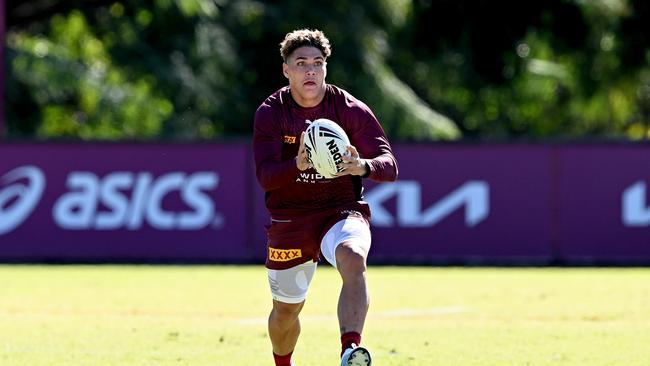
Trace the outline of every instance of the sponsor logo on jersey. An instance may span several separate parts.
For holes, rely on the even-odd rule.
[[[270,247],[269,246],[268,251],[269,261],[284,262],[296,259],[302,257],[301,249],[278,249]]]
[[[316,173],[304,173],[302,172],[297,175],[295,182],[308,183],[329,183],[330,181],[320,174]]]
[[[285,135],[284,138],[284,143],[291,144],[297,143],[296,142],[296,136],[291,136]]]

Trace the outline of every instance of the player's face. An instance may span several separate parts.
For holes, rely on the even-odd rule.
[[[326,60],[319,49],[311,46],[304,46],[296,49],[283,64],[284,75],[288,78],[292,96],[297,103],[304,107],[311,107],[320,103],[324,96],[325,92]]]

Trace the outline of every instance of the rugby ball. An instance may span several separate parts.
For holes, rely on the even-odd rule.
[[[322,118],[311,122],[307,121],[309,124],[305,132],[304,142],[309,162],[319,174],[326,178],[336,178],[335,174],[343,170],[340,166],[342,162],[342,157],[347,154],[347,148],[350,144],[349,138],[343,129],[336,123],[328,119]]]

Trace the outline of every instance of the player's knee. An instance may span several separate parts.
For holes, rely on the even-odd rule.
[[[299,315],[304,303],[304,302],[296,304],[286,303],[274,301],[273,305],[272,316],[276,318],[277,320],[282,322],[295,320]]]
[[[360,247],[356,245],[352,245],[340,244],[336,250],[336,255],[337,267],[343,276],[350,275],[357,275],[366,271],[366,252]]]
[[[294,304],[298,304],[304,302],[306,297],[309,286],[315,272],[316,266],[315,262],[310,261],[303,264],[282,270],[278,270],[268,269],[268,275],[269,283],[274,300],[280,304],[284,303],[289,305]]]

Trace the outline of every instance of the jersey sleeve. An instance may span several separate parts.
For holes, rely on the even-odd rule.
[[[275,118],[275,114],[272,107],[267,104],[262,104],[256,112],[254,121],[253,148],[256,171],[257,178],[262,188],[266,191],[274,190],[292,182],[295,178],[299,171],[294,159],[282,161],[282,146],[283,142],[280,127],[280,122]]]
[[[368,159],[369,173],[367,177],[376,181],[396,181],[398,173],[398,167],[397,162],[385,133],[379,122],[370,109],[364,105],[359,109],[357,122],[351,137],[351,142],[360,154],[361,158]]]

